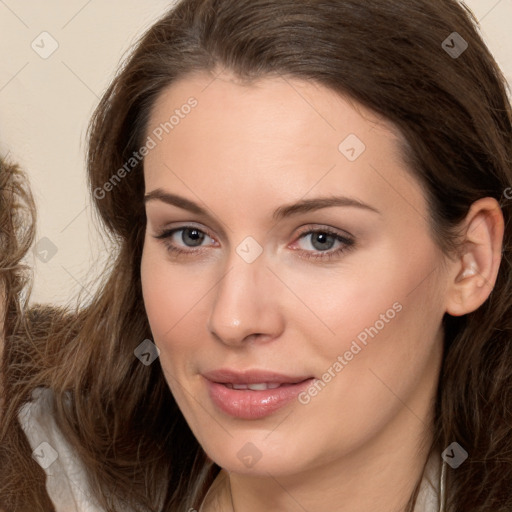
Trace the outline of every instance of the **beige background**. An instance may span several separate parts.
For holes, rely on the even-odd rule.
[[[133,0],[102,1],[98,0],[0,0],[0,35],[2,59],[0,65],[0,154],[8,153],[28,171],[38,206],[38,250],[29,255],[29,263],[35,267],[35,280],[32,300],[64,304],[81,292],[86,299],[93,289],[92,276],[98,272],[109,253],[98,237],[90,200],[85,185],[84,159],[85,133],[90,115],[113,75],[123,54],[144,30],[173,3],[168,0],[154,0],[142,2]],[[467,4],[480,21],[483,35],[508,79],[512,84],[512,0],[467,0]]]

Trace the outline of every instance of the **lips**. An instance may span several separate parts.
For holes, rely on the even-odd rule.
[[[203,374],[210,398],[216,407],[224,413],[236,418],[251,420],[263,418],[270,415],[290,403],[302,391],[310,384],[313,378],[309,376],[293,376],[260,370],[236,371],[228,369],[220,369]]]

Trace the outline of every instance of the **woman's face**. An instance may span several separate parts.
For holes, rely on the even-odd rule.
[[[145,160],[147,227],[141,270],[145,305],[164,374],[178,404],[199,442],[214,461],[230,471],[258,474],[289,475],[352,457],[369,457],[384,445],[388,451],[413,438],[429,424],[442,354],[441,322],[445,309],[447,283],[443,255],[430,236],[427,205],[420,186],[407,171],[398,153],[398,139],[388,124],[364,108],[315,83],[285,78],[266,78],[251,86],[237,84],[230,75],[197,74],[174,84],[162,94],[153,109],[147,134],[154,142]]]

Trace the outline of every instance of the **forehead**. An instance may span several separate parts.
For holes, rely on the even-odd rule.
[[[396,189],[395,194],[411,195],[411,187],[418,188],[405,168],[400,152],[401,134],[392,124],[355,101],[315,82],[286,77],[266,77],[251,83],[243,83],[227,73],[216,77],[206,73],[199,73],[179,80],[162,92],[153,106],[146,135],[154,140],[155,146],[145,159],[146,188],[169,186],[183,190],[185,186],[198,188],[210,196],[213,190],[203,184],[214,182],[227,188],[236,187],[239,192],[249,192],[256,196],[270,190],[279,191],[282,200],[300,197],[314,188],[348,193],[355,192],[378,196],[383,188],[389,189],[388,179]]]
[[[298,135],[297,130],[304,129],[304,124],[309,124],[307,134],[311,139],[322,132],[341,132],[352,129],[359,132],[361,138],[366,131],[378,128],[382,135],[398,140],[403,141],[401,134],[392,124],[381,116],[348,97],[318,83],[285,76],[266,76],[256,80],[242,82],[239,78],[226,72],[215,75],[202,72],[188,75],[178,80],[161,92],[153,106],[148,127],[148,131],[170,121],[173,114],[178,114],[168,127],[171,134],[175,136],[184,131],[183,125],[191,123],[182,123],[187,117],[200,118],[206,132],[211,127],[209,121],[218,124],[220,115],[223,129],[236,129],[238,133],[242,125],[246,132],[252,128],[261,136],[263,127],[268,134],[280,133],[283,140],[286,136],[285,129],[295,129],[290,135]],[[188,105],[192,99],[198,104],[191,109]],[[217,131],[209,134],[215,135]]]

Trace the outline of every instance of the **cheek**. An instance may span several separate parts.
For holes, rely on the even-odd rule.
[[[162,354],[162,365],[167,367],[167,362],[172,359],[165,356],[171,352],[178,352],[182,350],[193,350],[200,344],[200,338],[196,335],[199,323],[193,321],[198,306],[208,293],[209,286],[203,272],[187,269],[182,266],[174,264],[166,257],[163,249],[155,247],[145,247],[142,257],[141,268],[141,279],[143,296],[146,312],[155,342]]]
[[[334,401],[344,402],[363,416],[380,404],[397,401],[390,389],[404,397],[415,387],[419,377],[432,361],[434,351],[440,346],[441,324],[444,313],[442,274],[440,270],[438,252],[427,239],[418,241],[418,257],[394,247],[382,250],[380,256],[373,253],[367,261],[358,260],[358,266],[347,271],[338,270],[326,278],[315,272],[304,275],[295,274],[295,293],[304,298],[317,318],[310,314],[305,318],[294,315],[293,320],[303,335],[311,344],[310,357],[318,362],[317,368],[321,371],[331,391],[321,392]]]
[[[422,379],[429,383],[439,362],[442,334],[443,308],[441,274],[435,271],[436,254],[432,251],[429,257],[408,262],[395,260],[395,264],[386,268],[386,272],[375,263],[374,267],[369,267],[364,277],[360,276],[354,281],[348,279],[344,281],[342,308],[325,310],[325,318],[336,332],[324,353],[330,352],[324,372],[331,368],[338,361],[336,383],[324,392],[325,403],[330,401],[342,404],[351,411],[355,422],[353,432],[357,432],[357,423],[367,418],[368,425],[375,420],[375,411],[380,411],[385,416],[397,411],[401,403],[418,391]]]
[[[294,292],[305,300],[318,317],[331,332],[331,340],[348,340],[375,328],[379,331],[408,330],[410,336],[409,347],[416,337],[423,338],[426,331],[437,331],[436,323],[443,315],[443,279],[440,262],[443,257],[427,236],[418,236],[413,249],[406,237],[380,244],[378,248],[360,252],[344,266],[334,269],[330,273],[316,271],[291,273],[287,278],[294,283]]]
[[[283,312],[289,324],[299,331],[300,338],[314,346],[316,355],[321,357],[326,362],[349,350],[354,340],[364,342],[377,337],[381,339],[393,331],[405,328],[404,317],[419,315],[426,312],[425,306],[417,296],[410,293],[419,282],[418,276],[431,270],[427,262],[416,262],[413,268],[397,260],[396,254],[388,252],[378,259],[374,254],[358,258],[357,263],[330,269],[319,269],[302,267],[281,269],[279,275],[283,282],[290,283],[295,298],[284,306]],[[394,265],[379,263],[393,261]]]
[[[205,327],[203,318],[197,321],[198,309],[206,297],[211,286],[206,283],[204,272],[191,271],[169,261],[162,250],[152,247],[143,250],[141,266],[141,280],[144,303],[154,342],[160,350],[160,362],[163,374],[180,409],[184,413],[191,428],[197,438],[201,439],[201,426],[205,421],[196,410],[198,401],[190,398],[198,396],[197,389],[191,388],[190,375],[197,376],[197,354],[204,354]]]

